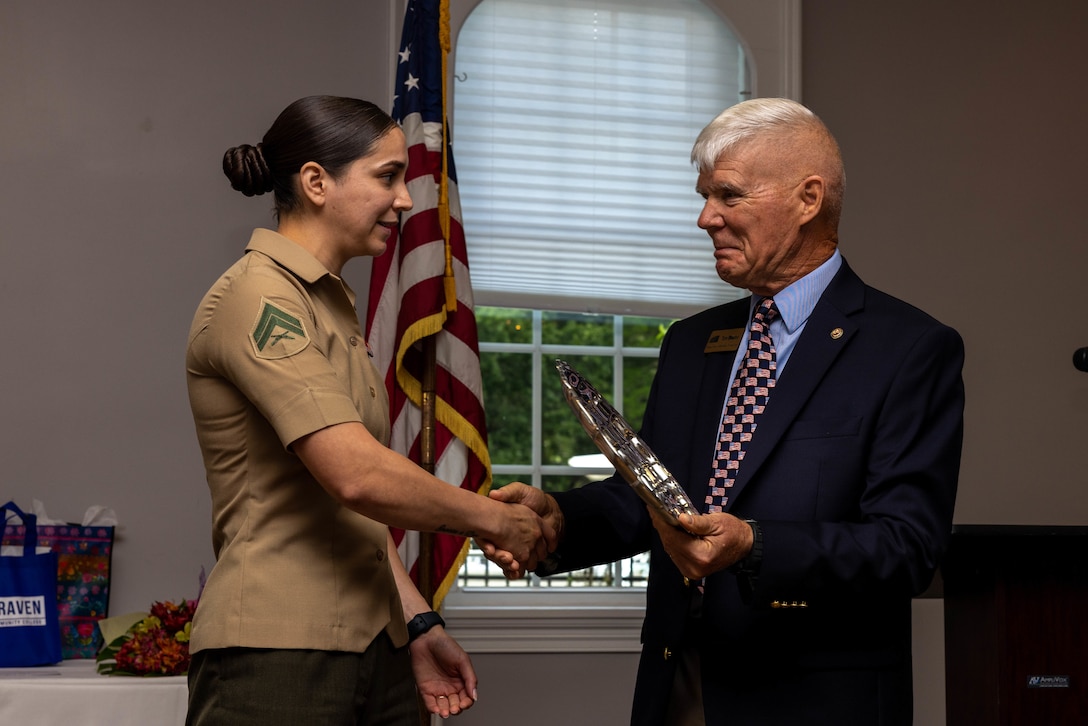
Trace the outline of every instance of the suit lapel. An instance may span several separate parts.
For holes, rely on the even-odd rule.
[[[820,383],[829,368],[849,344],[859,328],[858,320],[850,316],[863,308],[864,284],[843,261],[842,267],[815,306],[781,376],[778,380],[745,455],[726,507],[728,512],[733,509],[746,485],[752,481]]]

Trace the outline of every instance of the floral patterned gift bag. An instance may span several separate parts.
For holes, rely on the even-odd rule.
[[[38,545],[51,549],[58,557],[57,588],[57,600],[63,657],[67,659],[90,659],[95,657],[101,645],[101,636],[96,627],[97,621],[107,616],[108,610],[111,560],[114,537],[114,526],[84,526],[64,524],[37,525]],[[5,525],[3,545],[22,541],[25,530],[23,525]]]

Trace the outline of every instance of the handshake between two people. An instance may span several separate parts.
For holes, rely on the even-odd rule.
[[[753,530],[748,523],[729,513],[718,513],[698,515],[682,515],[679,528],[661,518],[652,508],[646,507],[666,551],[680,572],[690,579],[698,579],[728,568],[748,556],[753,546]],[[554,545],[545,535],[531,551],[528,558],[519,558],[486,539],[476,538],[476,542],[486,557],[500,567],[507,579],[519,579],[531,572],[563,541],[565,522],[563,512],[554,498],[546,492],[519,482],[514,482],[489,492],[489,498],[509,504],[520,504],[534,511],[554,534]]]

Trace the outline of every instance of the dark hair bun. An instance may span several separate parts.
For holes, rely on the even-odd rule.
[[[272,191],[273,187],[273,177],[262,152],[262,145],[253,146],[246,144],[228,149],[223,158],[223,171],[230,181],[232,188],[248,196],[253,196]]]

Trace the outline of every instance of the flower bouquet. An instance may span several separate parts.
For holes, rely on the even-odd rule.
[[[183,600],[176,604],[170,601],[153,603],[150,613],[136,613],[108,618],[99,622],[104,644],[96,659],[98,673],[106,675],[173,676],[186,674],[190,663],[189,644],[193,616],[197,606],[197,600]]]

